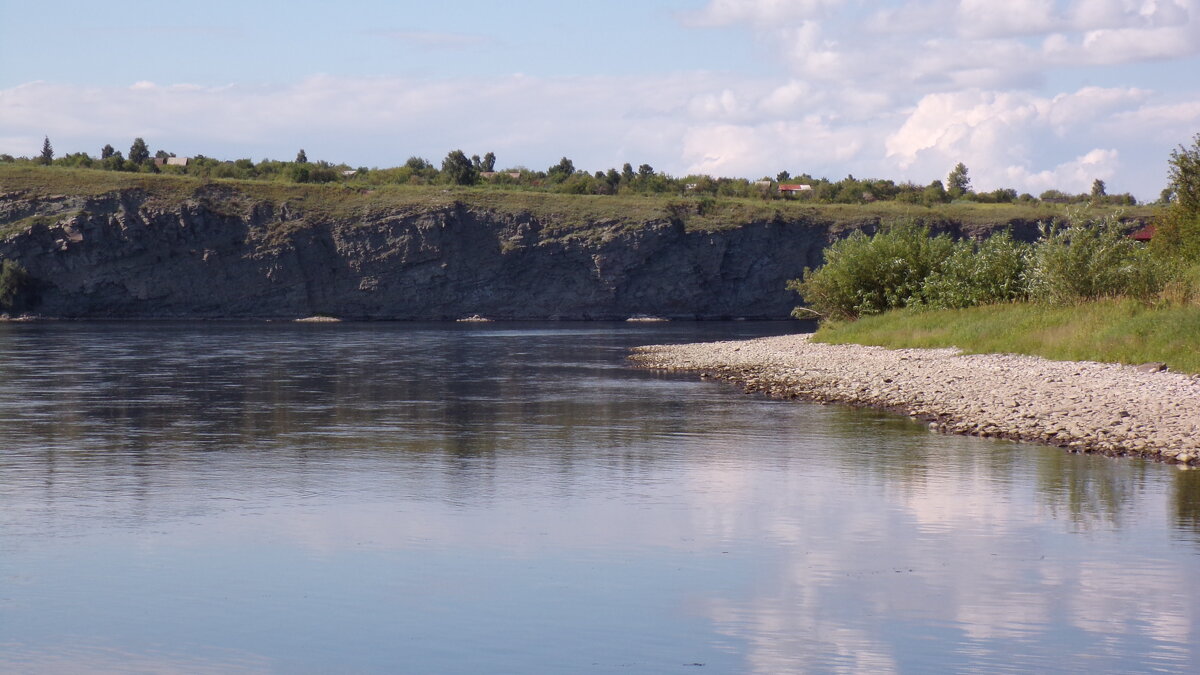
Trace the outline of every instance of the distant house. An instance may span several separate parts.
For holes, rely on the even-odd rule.
[[[351,177],[357,174],[357,170],[343,170],[341,173],[343,177]]]
[[[491,180],[500,175],[505,175],[513,179],[519,179],[521,175],[520,172],[506,172],[484,171],[479,174],[482,179]]]
[[[187,157],[167,157],[165,163],[169,166],[180,166],[184,167],[188,166],[189,162],[191,158]]]
[[[755,187],[761,190],[768,190],[773,185],[772,181],[768,180],[759,180],[754,183]]]
[[[1129,235],[1130,238],[1138,241],[1147,242],[1151,241],[1156,233],[1156,229],[1155,225],[1151,224],[1145,226],[1140,229],[1135,231]]]
[[[781,183],[778,187],[778,191],[783,194],[797,194],[803,192],[811,191],[813,189],[811,185],[807,184],[785,184]]]

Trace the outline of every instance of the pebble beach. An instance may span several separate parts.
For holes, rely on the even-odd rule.
[[[739,341],[638,347],[629,358],[638,366],[655,370],[698,373],[702,377],[732,381],[747,392],[826,403],[838,403],[895,410],[927,422],[932,431],[1051,444],[1074,452],[1145,458],[1191,466],[1200,465],[1200,377],[1170,372],[1155,364],[1135,366],[1089,362],[1053,361],[1037,357],[1003,354],[965,355],[954,349],[889,349],[871,346],[822,344],[803,334]]]

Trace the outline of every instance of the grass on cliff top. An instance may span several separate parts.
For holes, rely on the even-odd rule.
[[[210,180],[184,176],[0,164],[0,194],[17,191],[34,196],[97,196],[127,189],[142,189],[155,201],[170,203],[190,199],[212,187],[231,191],[227,206],[232,212],[259,200],[289,206],[304,223],[332,220],[353,220],[373,214],[400,215],[463,206],[516,214],[526,213],[540,220],[548,229],[568,232],[602,226],[640,227],[649,222],[680,219],[688,230],[710,231],[737,227],[754,222],[785,222],[846,229],[897,219],[918,219],[932,224],[953,222],[968,226],[995,226],[1019,220],[1030,222],[1050,219],[1081,211],[1079,207],[1045,204],[994,204],[956,203],[930,207],[894,202],[863,204],[818,204],[782,199],[719,198],[705,201],[693,195],[575,195],[525,190],[506,190],[499,186],[454,187],[440,186],[389,186],[367,189],[336,184],[322,185],[222,179]],[[1149,218],[1154,212],[1148,206],[1119,209],[1098,209],[1086,214],[1093,217],[1119,210],[1130,217]]]
[[[838,344],[852,343],[897,348],[957,347],[967,353],[1009,353],[1034,355],[1056,360],[1080,360],[1132,364],[1162,362],[1177,371],[1200,374],[1200,306],[1172,304],[1154,308],[1132,300],[1106,300],[1067,306],[1050,306],[1027,303],[982,306],[958,310],[898,310],[849,322],[825,322],[813,337],[817,341]]]

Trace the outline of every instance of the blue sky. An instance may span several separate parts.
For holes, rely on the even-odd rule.
[[[141,1],[73,2],[0,0],[0,152],[30,156],[48,134],[58,152],[97,151],[106,142],[123,149],[138,135],[155,149],[228,158],[290,158],[303,146],[310,157],[364,166],[392,166],[415,154],[438,162],[450,149],[497,154],[500,166],[548,167],[564,154],[589,171],[645,162],[676,175],[695,172],[756,178],[786,170],[838,179],[848,174],[929,183],[962,160],[979,190],[1007,186],[1037,194],[1048,187],[1084,192],[1100,177],[1114,190],[1152,200],[1163,186],[1169,150],[1200,132],[1200,0],[610,0],[606,2],[353,2]]]

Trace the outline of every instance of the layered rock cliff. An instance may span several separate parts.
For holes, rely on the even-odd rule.
[[[42,195],[19,191],[0,195],[0,258],[17,261],[33,279],[27,310],[40,315],[70,317],[235,317],[290,318],[322,314],[355,319],[454,319],[474,315],[497,319],[621,319],[641,315],[686,319],[785,318],[799,299],[784,284],[821,261],[823,249],[846,229],[806,218],[769,218],[711,231],[690,228],[670,214],[637,222],[596,220],[568,227],[545,215],[454,201],[401,208],[366,208],[334,214],[281,199],[259,198],[227,185],[208,185],[173,200],[132,187],[92,196]]]

